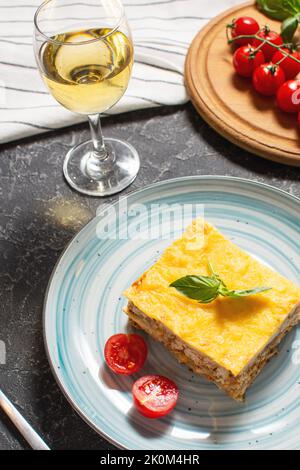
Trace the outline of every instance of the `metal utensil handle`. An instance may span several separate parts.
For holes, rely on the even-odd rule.
[[[31,447],[35,450],[50,450],[46,444],[31,426],[24,418],[10,401],[3,393],[0,389],[0,406],[7,415],[15,425],[20,432]]]

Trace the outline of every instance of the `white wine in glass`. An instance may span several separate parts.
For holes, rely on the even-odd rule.
[[[127,89],[133,65],[133,46],[130,32],[121,2],[117,0],[92,0],[77,2],[70,0],[48,0],[41,5],[35,16],[35,54],[40,72],[48,88],[55,99],[66,108],[74,112],[88,116],[91,130],[91,140],[79,144],[69,151],[64,162],[64,174],[70,185],[81,193],[98,196],[110,195],[120,191],[129,185],[135,178],[139,169],[139,158],[135,149],[129,144],[116,139],[103,139],[99,114],[106,111],[119,101]]]

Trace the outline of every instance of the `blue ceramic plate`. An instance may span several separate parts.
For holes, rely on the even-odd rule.
[[[141,233],[145,233],[145,214],[135,209],[145,206],[149,209],[154,204],[163,204],[166,212],[170,204],[197,204],[197,212],[204,206],[204,216],[226,235],[245,250],[293,281],[299,281],[300,225],[300,200],[280,190],[255,182],[230,177],[196,176],[165,181],[134,193],[113,208],[107,225],[107,217],[101,214],[82,229],[69,245],[54,270],[45,300],[44,325],[46,347],[53,372],[65,395],[76,410],[94,429],[121,448],[136,449],[300,449],[300,329],[294,329],[282,343],[279,354],[265,368],[248,392],[246,403],[240,404],[227,397],[212,384],[182,366],[159,344],[147,337],[149,358],[141,374],[158,373],[172,378],[179,385],[180,397],[176,410],[162,420],[148,420],[140,415],[132,408],[131,389],[132,383],[140,374],[126,378],[114,375],[104,365],[103,350],[106,339],[115,333],[128,331],[128,321],[122,310],[126,302],[121,293],[154,262],[170,240],[145,237],[141,239],[126,239],[125,233],[129,223],[140,223]],[[144,204],[125,214],[124,203],[131,208],[136,204]],[[181,231],[175,223],[173,236],[180,236]],[[154,218],[152,225],[166,223]],[[119,237],[114,233],[117,224]]]

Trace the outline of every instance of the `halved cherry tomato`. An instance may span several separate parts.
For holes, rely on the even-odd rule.
[[[266,96],[270,96],[275,94],[280,87],[285,81],[285,76],[283,71],[280,66],[274,64],[270,62],[259,66],[260,67],[256,68],[253,74],[253,85],[256,91],[261,94]]]
[[[231,27],[232,31],[231,32],[232,38],[236,38],[237,36],[248,35],[252,35],[256,34],[259,30],[259,25],[256,20],[251,17],[241,17],[234,20],[233,21]],[[242,46],[242,45],[246,45],[251,44],[252,39],[242,38],[244,39],[236,39],[235,44]]]
[[[279,108],[283,111],[289,113],[298,113],[300,110],[300,80],[289,80],[280,87],[277,92],[277,103]]]
[[[146,417],[153,419],[162,417],[168,414],[175,406],[177,402],[179,393],[176,384],[166,377],[158,375],[148,375],[138,379],[134,384],[132,390],[135,405],[139,412]]]
[[[257,36],[263,39],[265,39],[275,45],[280,46],[283,44],[283,40],[281,36],[276,32],[272,31],[267,27],[265,27],[259,32],[258,32]],[[276,48],[269,44],[263,44],[262,46],[262,41],[258,39],[254,39],[252,43],[253,47],[257,48],[260,47],[260,48],[264,54],[265,58],[267,61],[271,59],[276,51]]]
[[[255,69],[259,66],[266,62],[262,51],[256,51],[252,46],[248,45],[247,46],[243,46],[236,50],[233,57],[233,64],[236,71],[240,76],[245,77],[251,77]]]
[[[140,335],[134,334],[115,334],[106,341],[104,353],[106,362],[109,368],[115,373],[123,375],[130,375],[141,369],[145,362],[147,355],[147,346],[144,340]]]
[[[292,79],[293,79],[297,76],[300,71],[300,63],[285,55],[282,51],[283,51],[289,54],[299,60],[300,60],[300,53],[296,51],[291,51],[287,48],[282,48],[281,50],[277,50],[272,58],[272,62],[275,64],[279,62],[280,62],[280,66],[283,70],[285,74],[287,80]]]

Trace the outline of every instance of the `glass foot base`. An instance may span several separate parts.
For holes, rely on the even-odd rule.
[[[102,197],[111,195],[120,192],[132,183],[136,177],[140,167],[140,161],[137,151],[128,143],[112,138],[105,138],[104,141],[108,156],[99,163],[93,156],[93,148],[92,141],[87,141],[76,146],[71,149],[66,156],[63,167],[64,176],[71,187],[81,193],[89,195]]]

